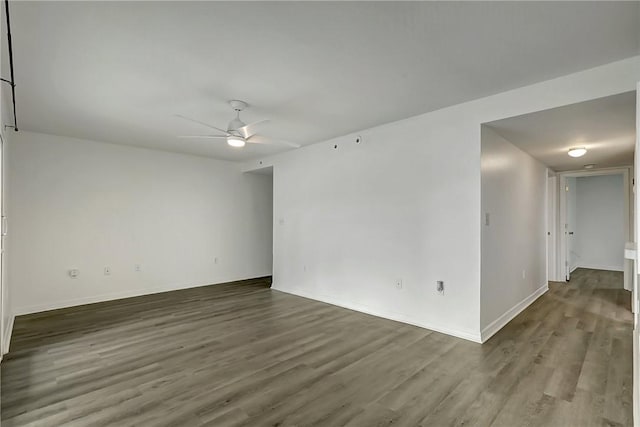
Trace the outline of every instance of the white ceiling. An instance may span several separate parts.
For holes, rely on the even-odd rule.
[[[632,165],[634,157],[636,114],[636,92],[621,94],[497,121],[488,124],[503,137],[556,171],[580,170],[587,164],[596,164],[595,168],[602,168]],[[567,153],[571,147],[585,147],[589,151],[581,158],[571,158]]]
[[[308,144],[639,54],[640,2],[258,2],[24,2],[11,2],[18,116],[22,129],[243,161],[279,151],[280,147],[248,146],[240,150],[209,140],[179,140],[175,135],[208,131],[172,116],[181,113],[223,127],[233,117],[225,101],[240,98],[253,106],[244,116],[245,122],[268,117],[271,121],[259,129],[267,136]]]

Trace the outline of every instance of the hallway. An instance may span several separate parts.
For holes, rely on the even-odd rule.
[[[622,272],[585,269],[579,268],[573,272],[569,284],[550,282],[550,292],[535,305],[536,309],[540,308],[557,321],[553,334],[540,351],[535,362],[553,369],[544,389],[545,395],[555,397],[554,406],[549,413],[549,425],[632,425],[632,338],[633,320],[631,310],[631,293],[623,289],[623,276]],[[554,306],[563,313],[558,319],[559,313],[542,305]]]

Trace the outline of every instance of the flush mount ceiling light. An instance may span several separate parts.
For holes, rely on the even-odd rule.
[[[238,136],[233,135],[229,135],[227,138],[227,142],[229,146],[236,147],[244,147],[245,145],[245,140],[242,138]]]
[[[583,156],[587,151],[587,149],[583,147],[575,147],[577,148],[573,148],[569,149],[568,154],[570,156],[575,158]]]

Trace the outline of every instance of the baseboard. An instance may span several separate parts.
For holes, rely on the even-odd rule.
[[[514,306],[498,318],[481,330],[481,342],[484,343],[501,329],[514,318],[541,296],[549,290],[548,283],[545,283],[532,293]]]
[[[328,296],[315,294],[298,289],[284,289],[277,287],[273,287],[274,290],[301,297],[329,304],[343,308],[386,319],[408,324],[463,339],[477,343],[481,343],[481,336],[477,333],[469,331],[464,331],[453,329],[439,325],[416,320],[398,313],[384,312],[360,304],[342,301],[338,301]]]
[[[632,398],[633,402],[633,425],[637,427],[640,423],[640,367],[638,362],[640,359],[640,344],[639,342],[640,338],[638,330],[633,330],[633,350],[632,354],[633,366],[632,364],[633,380],[632,382],[633,386]]]
[[[592,269],[596,270],[615,271],[623,272],[625,267],[621,266],[602,265],[598,264],[579,264],[576,268]]]
[[[3,332],[2,348],[0,352],[3,355],[9,352],[10,347],[10,343],[12,335],[13,328],[14,326],[15,316],[12,315],[7,326]]]
[[[640,368],[639,364],[640,358],[640,333],[637,329],[633,331],[633,364],[632,368],[633,376],[633,416],[633,425],[636,426],[640,425]]]
[[[271,276],[260,276],[215,283],[180,285],[168,288],[146,288],[121,292],[102,294],[87,297],[58,301],[50,303],[28,306],[18,307],[13,310],[15,316],[19,316],[66,308],[83,305],[110,301],[122,299],[168,292],[210,286],[244,282],[248,281],[257,280],[270,277]]]

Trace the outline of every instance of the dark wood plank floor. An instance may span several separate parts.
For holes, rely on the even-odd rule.
[[[34,425],[55,426],[198,426],[384,426],[442,426],[446,425],[547,426],[632,425],[632,323],[629,292],[622,290],[622,274],[579,269],[570,284],[552,283],[548,292],[483,346],[442,334],[270,290],[263,281],[213,286],[66,309],[16,319],[11,351],[1,366],[2,426]]]

